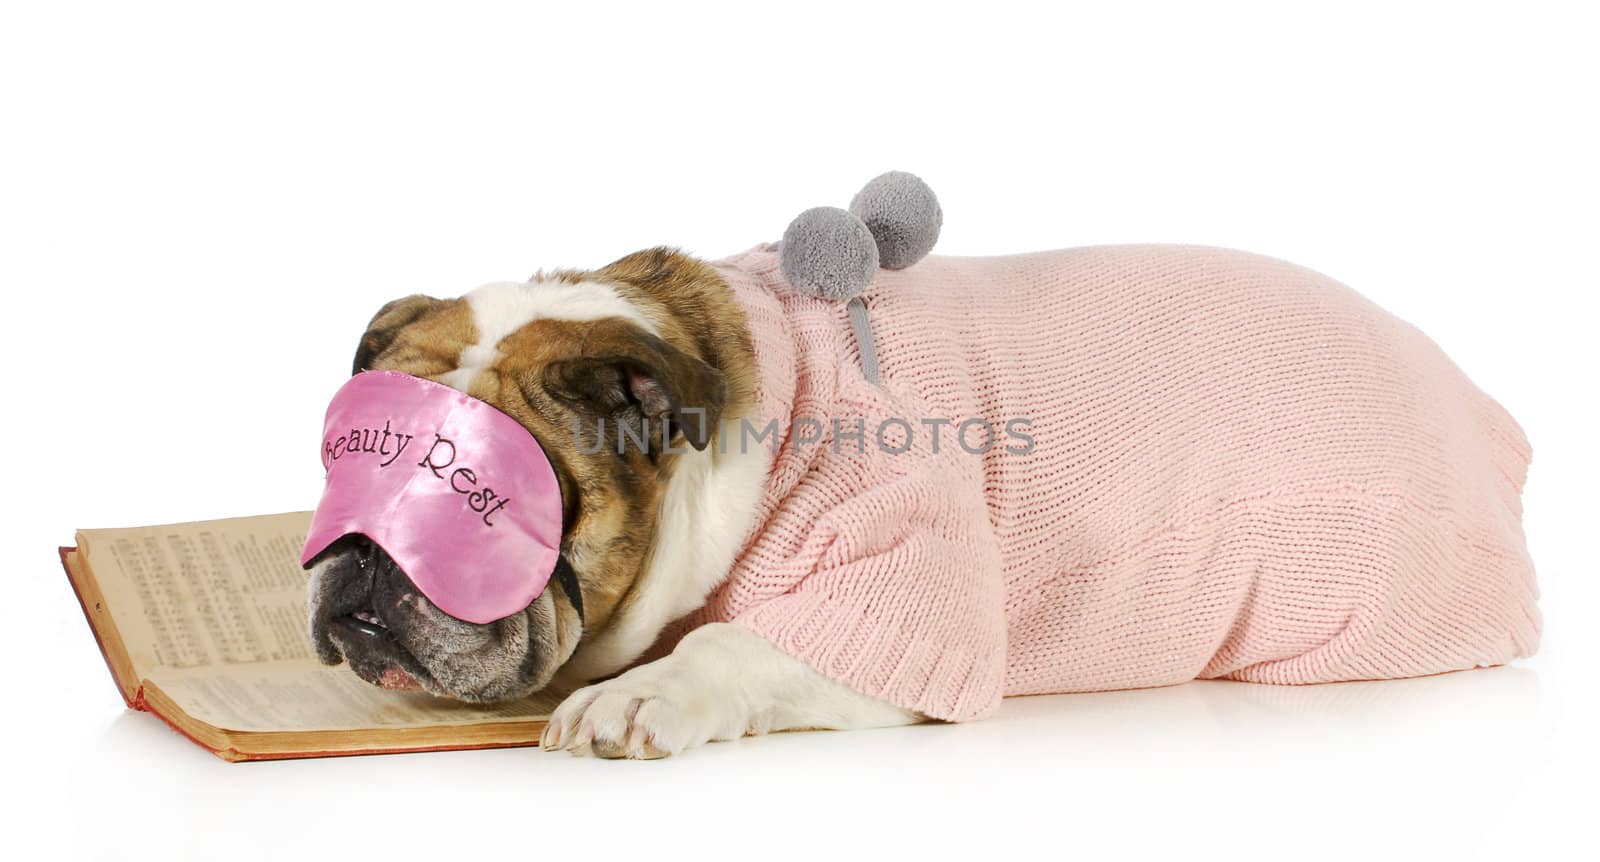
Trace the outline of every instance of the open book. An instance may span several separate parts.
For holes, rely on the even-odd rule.
[[[124,700],[131,708],[153,712],[192,740],[230,761],[528,745],[535,744],[555,701],[541,696],[498,707],[470,706],[422,694],[381,690],[362,681],[346,668],[324,666],[314,657],[307,633],[306,574],[297,562],[311,513],[297,513],[128,529],[80,530],[76,548],[61,548],[61,559]]]

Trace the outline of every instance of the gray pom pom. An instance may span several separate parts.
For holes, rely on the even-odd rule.
[[[802,292],[829,300],[846,300],[860,294],[870,283],[879,265],[879,250],[872,233],[861,219],[843,209],[832,207],[816,207],[804,211],[792,221],[784,233],[779,255],[780,269],[789,283]]]
[[[936,244],[942,224],[942,210],[932,189],[918,177],[907,172],[891,171],[871,180],[851,201],[850,210],[866,224],[876,241],[882,266],[889,269],[905,269],[925,257]]]

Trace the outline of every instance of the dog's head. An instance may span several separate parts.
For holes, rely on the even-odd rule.
[[[389,369],[444,383],[487,402],[518,421],[539,440],[558,476],[563,504],[562,564],[576,577],[556,578],[524,612],[487,624],[466,623],[437,609],[378,546],[358,535],[341,539],[313,560],[309,602],[312,640],[324,663],[346,662],[362,679],[389,688],[413,688],[474,703],[520,698],[544,687],[590,634],[604,629],[642,576],[657,532],[657,512],[680,453],[706,449],[715,439],[720,418],[731,403],[748,396],[749,345],[730,295],[713,269],[681,254],[659,249],[630,256],[593,273],[562,272],[523,283],[489,284],[457,300],[412,296],[388,303],[374,316],[357,349],[353,370]],[[617,434],[618,427],[647,433]]]

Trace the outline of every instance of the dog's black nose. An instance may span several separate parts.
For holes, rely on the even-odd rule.
[[[392,638],[389,624],[375,604],[375,597],[394,594],[396,587],[403,591],[410,581],[384,550],[365,536],[351,535],[342,538],[327,549],[313,564],[314,578],[311,588],[310,607],[311,638],[319,659],[328,664],[338,664],[343,656],[333,637],[333,628],[371,638]]]

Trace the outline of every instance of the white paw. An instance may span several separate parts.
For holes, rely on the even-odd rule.
[[[657,759],[712,740],[736,738],[746,732],[747,724],[730,704],[720,703],[712,691],[692,675],[672,672],[670,658],[634,669],[614,679],[582,688],[568,696],[553,714],[540,740],[545,751],[561,750],[607,758]]]

